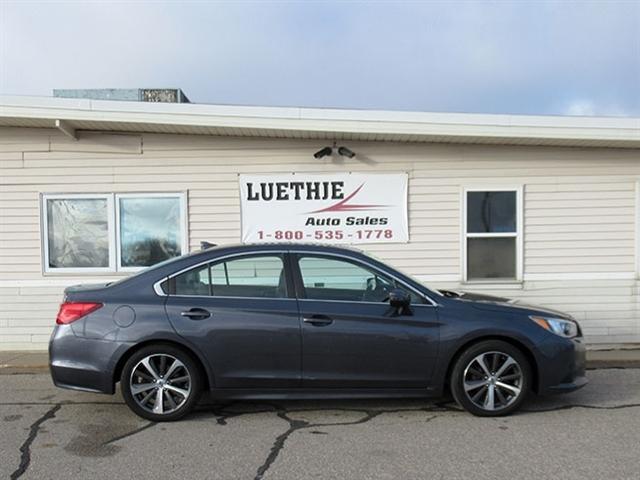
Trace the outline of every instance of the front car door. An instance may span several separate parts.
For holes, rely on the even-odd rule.
[[[436,361],[439,332],[437,309],[432,302],[403,285],[391,274],[356,259],[330,254],[292,253],[292,265],[296,280],[302,324],[303,358],[303,387],[342,388],[427,388]],[[389,290],[400,286],[412,294],[411,312],[402,315],[387,302]]]
[[[215,377],[215,388],[287,388],[300,386],[301,372],[301,345],[299,315],[291,281],[287,270],[288,258],[286,252],[265,252],[261,253],[236,255],[196,266],[169,279],[169,294],[166,304],[167,314],[177,333],[185,338],[206,355]]]

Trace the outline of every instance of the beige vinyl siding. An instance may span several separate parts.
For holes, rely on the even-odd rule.
[[[358,153],[354,159],[314,159],[311,154],[325,144],[321,141],[150,134],[118,135],[80,132],[77,142],[54,130],[0,128],[0,349],[45,347],[65,285],[120,278],[121,274],[95,276],[42,274],[40,210],[40,193],[95,193],[188,192],[189,249],[197,249],[203,240],[220,244],[240,242],[240,205],[238,179],[239,173],[340,172],[409,172],[409,215],[410,243],[361,245],[368,251],[432,285],[490,292],[571,312],[581,321],[589,342],[640,342],[639,295],[636,267],[636,184],[640,176],[640,152],[628,149],[533,147],[362,142],[349,142],[348,146]],[[475,284],[461,285],[461,189],[493,186],[523,186],[524,224],[524,283],[496,285]]]

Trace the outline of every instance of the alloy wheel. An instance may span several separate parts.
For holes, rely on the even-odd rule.
[[[154,354],[145,357],[136,364],[132,371],[130,379],[130,389],[131,395],[137,404],[143,409],[148,412],[159,415],[169,414],[179,409],[188,399],[191,393],[192,387],[191,375],[184,363],[173,356],[166,354]]]
[[[514,358],[504,352],[490,351],[481,354],[472,359],[464,370],[463,385],[465,394],[472,403],[483,410],[496,411],[506,408],[515,402],[523,392],[523,374],[521,366]]]

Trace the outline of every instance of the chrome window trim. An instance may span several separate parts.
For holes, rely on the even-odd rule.
[[[179,295],[169,295],[170,297],[174,298],[198,298],[221,299],[232,299],[241,300],[245,299],[260,300],[272,300],[277,301],[288,300],[293,301],[297,300],[296,298],[282,297],[254,297],[234,296],[210,295],[212,296],[204,295]]]
[[[417,304],[430,307],[436,307],[440,305],[427,295],[417,290],[391,273],[387,272],[372,264],[363,260],[346,255],[332,252],[322,252],[302,250],[270,250],[268,251],[260,251],[238,252],[207,260],[194,264],[159,280],[154,283],[153,288],[155,293],[159,296],[167,296],[183,298],[197,298],[210,297],[203,295],[169,295],[164,292],[161,287],[161,283],[192,269],[208,264],[226,259],[240,256],[261,255],[268,256],[268,254],[286,254],[290,253],[314,255],[319,256],[330,256],[350,260],[356,263],[360,263],[365,265],[369,268],[393,279],[401,285],[429,302],[429,304]],[[266,297],[244,297],[222,296],[210,296],[214,298],[249,299],[278,300],[300,300],[340,302],[349,303],[366,303],[379,305],[381,302],[373,302],[330,300],[296,298],[282,297],[270,298]]]
[[[169,296],[162,290],[161,283],[162,283],[168,279],[168,277],[166,277],[158,281],[153,284],[153,289],[157,296]]]
[[[356,303],[359,304],[382,305],[387,302],[377,302],[354,300],[341,300],[319,299],[298,299],[299,302],[322,302],[341,303],[345,303],[352,304]],[[435,305],[425,303],[423,304],[411,304],[411,307],[424,307],[433,308]]]

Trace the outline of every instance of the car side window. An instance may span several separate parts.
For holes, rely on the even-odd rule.
[[[213,296],[275,298],[287,298],[287,292],[285,272],[282,256],[278,255],[257,255],[253,256],[230,259],[211,265],[211,283]]]
[[[175,295],[203,296],[207,296],[211,294],[210,285],[210,272],[208,264],[188,271],[174,277],[174,283],[171,289]]]
[[[317,256],[301,256],[298,261],[307,299],[324,300],[383,302],[387,300],[389,292],[394,288],[395,282],[391,279],[377,272],[346,260]]]
[[[287,298],[287,292],[285,272],[282,256],[278,255],[255,255],[230,259],[197,267],[180,274],[170,279],[168,283],[169,294],[173,295],[268,298]]]

